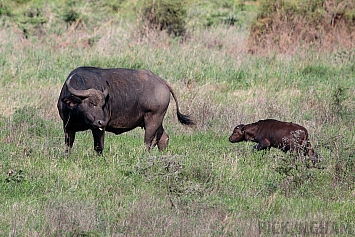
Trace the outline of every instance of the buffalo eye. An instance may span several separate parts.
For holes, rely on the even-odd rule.
[[[95,104],[91,101],[89,101],[89,106],[91,107],[95,107],[97,105]]]

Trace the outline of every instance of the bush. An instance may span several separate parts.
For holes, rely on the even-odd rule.
[[[185,3],[177,0],[143,0],[139,14],[138,18],[140,23],[141,33],[145,34],[146,33],[151,30],[166,31],[170,35],[175,37],[180,36],[184,36],[186,32],[185,24],[186,25],[185,19],[186,15]]]
[[[283,52],[292,50],[294,51],[301,47],[308,46],[318,46],[319,50],[324,51],[333,51],[339,48],[347,49],[351,49],[355,47],[354,40],[355,19],[354,14],[355,6],[351,1],[329,0],[316,0],[312,1],[304,0],[295,1],[287,0],[262,0],[261,2],[257,19],[252,25],[249,40],[249,46],[251,51],[270,50],[277,50]]]
[[[0,16],[11,16],[11,10],[10,10],[11,8],[6,4],[2,2],[0,2]]]

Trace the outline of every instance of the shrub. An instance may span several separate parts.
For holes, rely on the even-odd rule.
[[[170,35],[175,37],[180,36],[184,36],[186,32],[185,24],[186,12],[185,6],[184,2],[176,0],[143,0],[139,14],[138,18],[140,22],[141,33],[145,34],[146,33],[151,30],[166,31]]]
[[[11,16],[11,10],[10,10],[11,8],[6,4],[2,2],[0,2],[0,16],[5,15],[7,16]]]
[[[316,0],[312,1],[302,0],[297,1],[285,0],[262,0],[257,19],[252,25],[249,40],[249,46],[252,51],[269,50],[277,50],[283,52],[293,50],[306,46],[319,46],[319,50],[324,51],[332,51],[341,48],[347,49],[354,48],[354,35],[355,21],[354,12],[355,6],[351,1],[329,0]]]
[[[73,9],[67,9],[63,15],[63,19],[66,23],[71,24],[75,22],[79,19],[80,15],[78,12]]]

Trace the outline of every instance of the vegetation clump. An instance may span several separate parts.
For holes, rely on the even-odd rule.
[[[138,19],[139,19],[140,23],[141,31],[144,35],[148,31],[153,30],[166,31],[170,35],[175,36],[184,36],[186,32],[186,24],[185,20],[186,18],[186,14],[185,3],[180,1],[174,0],[143,0]]]
[[[350,49],[355,47],[355,5],[353,1],[349,0],[317,0],[313,1],[303,0],[261,0],[260,7],[256,21],[252,24],[249,39],[249,47],[252,52],[270,50],[275,50],[283,52],[292,51],[305,46],[317,46],[317,49],[323,51],[332,51],[336,49]]]

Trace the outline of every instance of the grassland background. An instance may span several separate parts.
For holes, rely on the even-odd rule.
[[[153,31],[140,35],[137,23],[138,1],[38,1],[1,2],[0,29],[0,143],[0,236],[255,236],[259,234],[258,221],[281,221],[307,223],[311,222],[354,223],[355,169],[354,165],[355,53],[352,49],[323,52],[316,48],[301,49],[291,54],[272,52],[261,54],[249,54],[247,44],[250,24],[256,16],[258,2],[251,2],[240,8],[231,1],[199,1],[189,4],[187,26],[188,38],[173,38],[162,32]],[[192,115],[198,124],[193,128],[186,128],[177,122],[174,105],[170,107],[163,123],[171,139],[168,150],[161,153],[156,150],[146,153],[143,143],[143,130],[139,129],[117,136],[106,133],[104,156],[96,156],[90,131],[78,133],[72,153],[69,157],[64,154],[64,136],[56,105],[60,90],[69,72],[81,65],[105,67],[125,67],[150,70],[167,80],[173,87],[178,97],[182,112]],[[253,122],[267,117],[299,123],[308,129],[313,146],[322,158],[320,169],[307,169],[302,162],[273,149],[265,154],[254,152],[251,143],[229,144],[228,137],[236,124]],[[225,18],[234,20],[235,25],[225,24]]]

